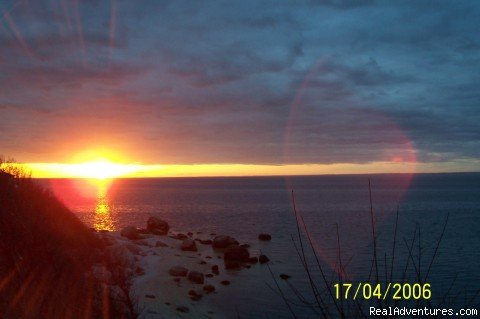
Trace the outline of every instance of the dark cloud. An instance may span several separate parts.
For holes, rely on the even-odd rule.
[[[204,1],[154,1],[143,4],[126,1],[76,1],[53,0],[48,3],[4,1],[0,6],[0,113],[0,151],[26,161],[53,161],[69,158],[65,153],[105,146],[131,152],[139,161],[173,163],[363,163],[381,160],[429,161],[440,162],[480,158],[480,120],[479,102],[480,44],[477,35],[480,7],[476,1],[426,3],[415,1],[389,2],[336,0],[279,2],[275,1]]]

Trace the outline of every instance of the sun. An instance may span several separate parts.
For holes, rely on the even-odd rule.
[[[117,152],[104,150],[91,150],[78,153],[72,156],[72,161],[68,163],[25,163],[24,166],[27,170],[31,171],[34,176],[40,178],[68,178],[96,180],[99,181],[117,178],[127,178],[134,177],[140,173],[145,172],[146,166],[138,162],[134,162]]]
[[[117,177],[122,175],[122,171],[119,165],[112,162],[106,159],[98,159],[100,160],[91,161],[72,165],[72,170],[74,174],[80,177],[89,178],[100,179],[104,179]]]
[[[135,169],[128,165],[116,163],[111,161],[107,159],[99,159],[76,164],[71,164],[69,168],[70,174],[76,177],[81,178],[85,178],[101,180],[115,178],[123,176],[130,173]]]
[[[141,166],[133,163],[125,163],[126,159],[124,155],[114,150],[103,148],[101,149],[91,149],[78,153],[73,156],[73,163],[65,165],[64,169],[68,170],[67,175],[72,177],[99,180],[111,179],[128,176],[137,171],[141,168]]]

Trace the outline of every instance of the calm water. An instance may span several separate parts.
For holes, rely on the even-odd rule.
[[[417,174],[419,175],[325,176],[307,177],[213,178],[122,179],[102,184],[73,180],[43,180],[87,225],[97,228],[120,229],[128,224],[144,228],[148,217],[152,215],[166,219],[176,230],[212,232],[231,235],[243,242],[251,243],[254,254],[261,250],[272,259],[271,268],[275,274],[286,273],[292,276],[292,284],[305,294],[310,297],[307,281],[292,241],[297,236],[291,193],[293,188],[298,212],[304,219],[322,264],[330,275],[338,262],[337,225],[339,235],[342,260],[348,279],[365,282],[369,273],[372,257],[372,243],[368,178],[370,178],[378,241],[379,266],[384,274],[386,256],[389,273],[392,253],[392,242],[397,206],[399,210],[399,218],[394,273],[399,277],[408,259],[407,246],[416,236],[412,254],[417,264],[419,254],[422,278],[426,272],[448,213],[449,218],[445,234],[429,276],[434,298],[441,298],[453,281],[453,295],[460,291],[459,297],[454,298],[454,305],[461,305],[480,288],[480,174]],[[281,298],[268,287],[275,284],[266,267],[256,266],[236,274],[239,280],[227,290],[218,308],[232,315],[236,306],[242,317],[257,317],[260,312],[266,317],[289,317],[288,311]],[[273,241],[265,244],[258,243],[257,237],[260,232],[272,233]],[[296,312],[310,318],[315,316],[304,307],[296,306]],[[415,283],[416,277],[411,266],[406,280]],[[294,297],[290,289],[282,282],[281,287],[289,297]]]

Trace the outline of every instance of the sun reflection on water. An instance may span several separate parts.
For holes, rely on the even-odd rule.
[[[110,181],[105,180],[101,180],[96,184],[98,185],[97,198],[97,202],[95,208],[94,223],[93,227],[97,230],[104,230],[111,231],[115,230],[115,228],[111,216],[111,208],[108,199],[108,189],[110,185]]]

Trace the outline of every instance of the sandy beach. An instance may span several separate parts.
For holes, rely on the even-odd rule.
[[[187,232],[187,234],[171,230],[165,235],[152,234],[145,230],[137,230],[129,226],[127,230],[97,233],[106,244],[105,255],[111,260],[117,260],[120,271],[124,271],[129,289],[129,296],[134,306],[134,310],[139,318],[225,318],[227,314],[222,314],[216,306],[219,301],[218,296],[228,290],[231,285],[235,285],[236,275],[241,271],[247,271],[252,267],[267,267],[257,261],[259,254],[257,249],[248,245],[240,245],[231,237],[223,235]],[[107,283],[114,269],[100,268],[96,272],[97,279],[104,279]],[[250,252],[247,258],[232,256],[228,257],[228,252],[232,248]],[[232,258],[239,261],[232,264]],[[219,243],[226,246],[219,248]],[[234,242],[228,245],[226,241]],[[111,293],[116,290],[111,289]]]

